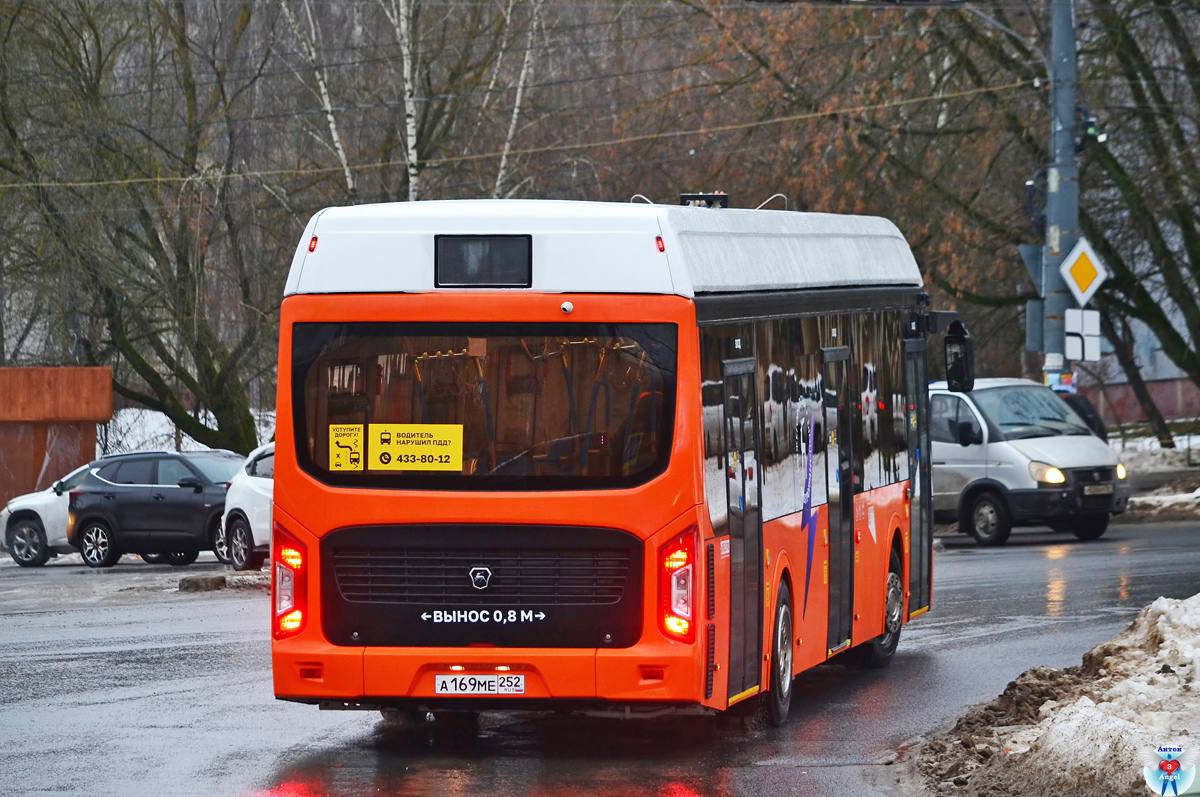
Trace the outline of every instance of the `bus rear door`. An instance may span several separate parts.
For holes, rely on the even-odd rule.
[[[740,358],[722,362],[725,409],[725,453],[730,539],[730,652],[728,685],[729,703],[758,692],[761,667],[762,601],[762,560],[761,475],[759,464],[759,422],[754,358]]]
[[[828,524],[829,546],[828,581],[829,591],[827,649],[830,656],[849,646],[852,638],[854,601],[854,516],[853,511],[854,479],[852,455],[852,413],[849,404],[851,392],[848,382],[849,349],[845,346],[822,349],[824,402],[828,440]]]

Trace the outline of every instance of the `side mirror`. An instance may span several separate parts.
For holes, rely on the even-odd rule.
[[[53,482],[52,489],[56,495],[61,496],[64,491],[64,486],[61,480]]]
[[[203,489],[203,485],[200,480],[193,476],[187,476],[179,480],[177,484],[182,488],[191,488],[195,492],[200,493]]]
[[[969,421],[959,421],[957,427],[957,438],[960,445],[966,447],[982,441],[975,431],[974,424]]]
[[[975,366],[974,361],[973,342],[965,326],[959,321],[954,321],[949,326],[945,339],[944,348],[947,384],[950,391],[958,393],[968,392],[973,390]]]

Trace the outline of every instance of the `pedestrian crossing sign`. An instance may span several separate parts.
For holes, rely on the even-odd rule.
[[[1081,308],[1086,305],[1109,275],[1106,267],[1085,238],[1080,238],[1060,266],[1060,274]]]

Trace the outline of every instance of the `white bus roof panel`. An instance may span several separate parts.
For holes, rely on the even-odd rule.
[[[533,291],[547,292],[675,294],[692,298],[695,294],[860,286],[922,286],[920,271],[904,238],[889,220],[874,217],[753,210],[710,209],[665,205],[536,200],[457,200],[336,207],[320,211],[310,220],[295,253],[284,294],[420,292],[438,290],[434,284],[434,235],[528,234],[532,237]],[[313,235],[319,239],[315,253],[307,251]],[[657,236],[664,239],[665,253],[657,251]]]

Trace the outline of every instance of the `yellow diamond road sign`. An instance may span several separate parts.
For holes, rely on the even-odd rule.
[[[1076,245],[1062,262],[1060,272],[1066,284],[1081,307],[1086,305],[1109,275],[1102,261],[1084,238],[1080,238]]]

